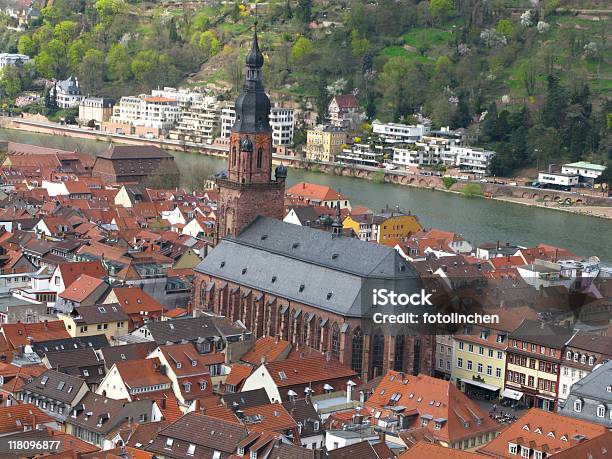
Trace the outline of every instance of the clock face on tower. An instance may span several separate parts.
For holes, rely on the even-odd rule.
[[[228,158],[227,178],[217,180],[220,190],[219,214],[217,233],[217,237],[235,236],[259,215],[280,219],[284,218],[284,184],[286,176],[286,168],[272,180],[272,131],[269,123],[270,101],[264,90],[262,72],[264,57],[259,48],[257,33],[255,28],[251,48],[246,58],[246,79],[243,89],[236,102],[236,120],[230,136],[230,148]]]

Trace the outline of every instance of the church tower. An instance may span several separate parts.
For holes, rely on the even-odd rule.
[[[246,58],[246,81],[242,93],[236,101],[236,120],[231,132],[227,176],[216,180],[220,190],[217,226],[217,239],[227,236],[236,236],[259,215],[280,219],[284,219],[284,197],[287,168],[279,165],[275,171],[275,178],[272,180],[272,130],[269,123],[270,101],[264,90],[262,72],[264,57],[259,48],[256,27],[256,23],[251,49]]]

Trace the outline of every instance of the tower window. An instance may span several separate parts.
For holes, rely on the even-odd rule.
[[[256,168],[257,167],[259,170],[262,166],[263,152],[263,148],[259,148],[257,154]]]
[[[235,166],[236,166],[236,157],[237,159],[236,151],[236,147],[233,147],[232,150],[232,165]]]

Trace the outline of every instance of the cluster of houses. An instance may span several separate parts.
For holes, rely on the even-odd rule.
[[[59,450],[44,452],[48,457],[195,458],[400,458],[445,457],[546,458],[606,457],[612,438],[612,331],[610,324],[610,266],[544,243],[531,248],[498,242],[474,245],[457,233],[423,227],[416,216],[398,207],[372,211],[330,187],[301,182],[286,189],[284,223],[258,218],[235,239],[217,241],[221,199],[217,189],[195,192],[146,188],[142,182],[154,169],[172,167],[155,148],[112,146],[95,161],[87,154],[9,143],[1,169],[0,230],[0,433],[5,439],[61,440]],[[354,297],[355,278],[374,279],[378,273],[401,282],[408,268],[437,297],[499,315],[499,323],[469,326],[413,337],[371,329],[365,321],[357,322],[335,304]],[[300,287],[288,291],[288,278],[299,274]],[[503,408],[514,414],[509,420],[496,414]],[[265,280],[267,269],[278,273]],[[304,272],[298,263],[311,263]]]

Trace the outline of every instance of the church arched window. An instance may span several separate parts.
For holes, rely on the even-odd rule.
[[[353,333],[352,343],[351,368],[360,375],[361,375],[363,368],[363,351],[364,337],[362,331],[358,326]]]
[[[399,372],[403,371],[404,352],[404,348],[405,342],[404,335],[398,335],[395,339],[394,367],[393,369]]]
[[[261,148],[259,148],[257,152],[257,157],[256,166],[259,170],[262,166],[263,154],[263,149]]]
[[[384,355],[385,341],[384,335],[380,334],[376,334],[373,338],[373,357],[372,361],[373,369],[373,377],[379,376],[383,374]]]
[[[337,323],[334,323],[333,326],[332,331],[331,346],[332,356],[337,360],[339,360],[340,352],[340,331],[339,327]]]
[[[236,166],[237,155],[236,154],[236,147],[233,147],[232,150],[232,165],[235,166]]]

